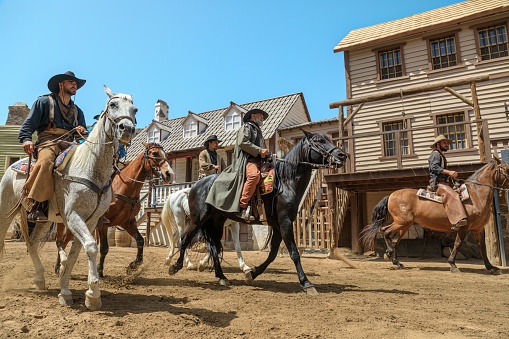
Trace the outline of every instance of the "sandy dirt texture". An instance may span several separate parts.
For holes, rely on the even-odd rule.
[[[84,294],[86,290],[87,264],[83,250],[73,272],[71,284],[74,300],[74,306],[60,306],[57,297],[59,292],[57,276],[52,272],[56,253],[54,243],[48,243],[41,249],[41,256],[46,269],[47,290],[39,291],[32,288],[33,266],[22,242],[6,242],[3,258],[0,262],[0,338],[428,338],[509,338],[509,268],[502,268],[503,275],[490,276],[480,260],[457,261],[462,273],[452,274],[445,258],[432,260],[401,258],[408,268],[404,270],[390,270],[391,264],[379,259],[360,256],[349,256],[360,268],[352,269],[341,261],[328,259],[325,254],[302,254],[302,265],[310,280],[321,294],[309,297],[300,289],[294,265],[289,256],[279,257],[250,285],[245,284],[244,274],[239,270],[235,253],[229,250],[224,253],[223,268],[232,285],[228,288],[219,285],[212,271],[199,272],[183,269],[174,276],[168,276],[168,267],[163,264],[168,249],[163,247],[150,247],[145,249],[145,263],[135,272],[127,275],[125,267],[135,256],[135,248],[111,247],[106,262],[105,278],[101,282],[103,308],[98,311],[88,311],[84,305]],[[252,267],[263,262],[268,252],[248,251],[243,253],[247,264]]]

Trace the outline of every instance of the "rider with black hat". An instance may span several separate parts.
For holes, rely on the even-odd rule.
[[[205,149],[199,153],[199,179],[200,179],[208,175],[219,173],[226,168],[226,164],[222,156],[217,153],[218,144],[221,142],[216,135],[211,135],[205,140],[204,145]]]
[[[81,134],[86,133],[86,124],[83,112],[70,98],[85,84],[86,80],[77,78],[73,72],[69,71],[62,74],[58,74],[50,78],[48,82],[48,89],[52,92],[47,95],[40,96],[33,105],[27,118],[23,123],[18,134],[18,138],[23,145],[24,152],[31,156],[35,150],[35,146],[32,140],[32,134],[37,131],[37,159],[23,190],[23,194],[28,200],[28,205],[32,207],[27,219],[32,222],[44,222],[48,220],[44,212],[44,203],[52,197],[54,188],[53,173],[54,160],[61,150],[55,140],[71,140],[72,136],[67,135],[69,131],[74,129]]]

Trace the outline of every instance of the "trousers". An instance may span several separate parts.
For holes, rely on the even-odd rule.
[[[450,223],[453,225],[457,224],[460,220],[468,218],[463,205],[457,192],[453,190],[453,188],[446,184],[439,183],[436,193],[443,197],[443,203]]]
[[[250,200],[253,195],[260,180],[260,167],[257,163],[249,162],[246,165],[246,171],[245,169],[246,174],[245,176],[246,178],[244,183],[242,192],[240,200],[240,208],[243,209],[247,208]]]

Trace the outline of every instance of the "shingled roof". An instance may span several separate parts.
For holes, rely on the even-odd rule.
[[[398,38],[426,32],[431,30],[449,26],[470,20],[504,12],[509,11],[509,0],[470,0],[440,8],[403,18],[371,26],[353,30],[335,46],[334,52],[338,52],[367,47],[384,42],[388,42]]]
[[[221,142],[219,147],[233,146],[235,142],[236,130],[225,131],[224,122],[224,117],[231,105],[227,107],[223,108],[201,113],[192,113],[208,122],[207,130],[195,137],[187,138],[183,138],[183,128],[182,123],[189,115],[157,123],[166,126],[170,132],[170,136],[161,143],[167,153],[177,152],[203,148],[203,144],[209,135],[216,134]],[[302,99],[308,120],[311,120],[302,93],[297,93],[244,104],[235,104],[246,111],[255,108],[259,108],[267,112],[269,116],[264,122],[262,129],[263,134],[266,139],[272,137],[297,101]],[[147,139],[147,127],[142,132],[135,136],[128,151],[127,161],[134,159],[137,155],[143,151],[143,144]]]

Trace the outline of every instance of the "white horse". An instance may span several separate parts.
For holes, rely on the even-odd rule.
[[[176,247],[180,240],[180,236],[188,226],[189,207],[188,202],[188,194],[191,188],[186,188],[170,194],[165,202],[161,215],[161,222],[167,230],[169,237],[169,245],[170,249],[168,255],[165,259],[165,264],[170,265],[173,254]],[[240,269],[245,273],[250,272],[251,269],[244,261],[241,250],[239,236],[240,226],[238,222],[227,219],[224,225],[229,227],[232,233],[235,249],[237,253]],[[210,251],[206,255],[198,264],[198,270],[202,272],[205,268],[210,257]],[[186,251],[185,258],[187,269],[196,269],[194,265],[191,261]]]
[[[91,310],[98,310],[102,305],[96,261],[98,247],[92,234],[99,218],[106,212],[112,200],[111,177],[113,171],[112,162],[120,144],[126,144],[130,142],[135,133],[135,116],[137,109],[133,104],[131,95],[115,94],[105,85],[105,91],[109,98],[99,120],[84,143],[76,147],[76,151],[63,170],[55,173],[55,193],[50,201],[48,215],[49,221],[45,223],[38,223],[29,238],[26,208],[18,204],[27,175],[18,173],[9,168],[5,173],[0,184],[0,256],[4,248],[4,239],[11,220],[17,212],[21,211],[21,227],[27,243],[27,249],[33,262],[35,271],[34,283],[37,289],[46,289],[44,270],[39,255],[38,250],[41,239],[49,229],[53,222],[63,223],[79,241],[73,241],[68,257],[63,249],[59,249],[62,260],[62,265],[59,278],[60,292],[58,296],[60,304],[69,305],[73,304],[72,294],[68,287],[72,269],[83,245],[88,258],[88,289],[85,294],[85,306]]]

